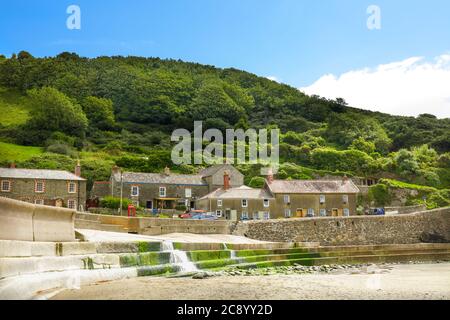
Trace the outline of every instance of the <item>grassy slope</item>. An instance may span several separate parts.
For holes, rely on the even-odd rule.
[[[36,155],[43,153],[42,148],[38,147],[34,147],[22,146],[1,142],[0,143],[0,161],[22,161],[27,160],[31,158]]]
[[[10,126],[19,125],[24,123],[28,120],[29,116],[29,110],[27,98],[16,91],[15,90],[7,89],[0,87],[0,125],[6,126]]]

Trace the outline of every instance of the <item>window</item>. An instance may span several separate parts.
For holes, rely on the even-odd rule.
[[[185,199],[185,204],[184,204],[186,208],[190,208],[190,200],[189,199]]]
[[[269,207],[270,205],[269,199],[264,199],[263,202],[264,207]]]
[[[264,220],[269,220],[270,218],[270,212],[264,212]]]
[[[284,213],[285,218],[290,218],[291,216],[291,209],[286,209],[285,208]]]
[[[223,211],[221,210],[216,210],[216,216],[220,218],[223,216]]]
[[[40,205],[44,205],[44,200],[42,199],[36,199],[35,202],[35,204]]]
[[[131,196],[139,196],[139,187],[137,186],[132,186],[131,189]]]
[[[70,209],[76,209],[76,200],[70,199],[69,201],[68,199],[67,206]]]
[[[320,209],[320,216],[322,217],[326,217],[327,216],[326,209]]]
[[[343,210],[344,216],[350,216],[350,210],[347,208],[346,208]]]
[[[35,192],[38,193],[44,193],[45,191],[45,185],[44,181],[35,181]]]
[[[314,214],[314,210],[313,208],[309,208],[307,212],[307,217],[314,217],[315,213]]]
[[[343,195],[342,200],[344,204],[347,204],[348,202],[348,195]]]
[[[218,199],[217,202],[217,207],[222,207],[222,205],[223,203],[221,199]]]
[[[4,192],[10,192],[11,190],[11,182],[8,180],[2,180],[1,183],[1,191]]]
[[[259,220],[259,213],[258,212],[254,212],[253,215],[253,220]]]
[[[326,200],[325,195],[321,195],[319,196],[320,200],[320,204],[324,204],[325,202],[325,198]]]
[[[76,185],[77,186],[75,182],[69,182],[68,185],[68,193],[76,193],[77,191]]]
[[[289,204],[290,202],[290,196],[288,195],[284,195],[284,202],[285,204]]]
[[[186,188],[185,191],[185,197],[187,198],[191,198],[192,196],[192,189],[188,188]]]
[[[246,207],[244,208],[248,207],[248,200],[246,199],[242,199],[242,207]]]
[[[243,211],[241,214],[241,220],[248,220],[248,213],[247,211]]]
[[[163,198],[166,197],[166,188],[164,187],[160,187],[159,190],[159,196]]]

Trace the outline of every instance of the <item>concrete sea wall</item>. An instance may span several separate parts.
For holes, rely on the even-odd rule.
[[[44,241],[51,241],[66,242],[75,240],[74,222],[75,216],[75,211],[69,209],[38,205],[28,203],[11,199],[0,197],[0,240]]]
[[[328,246],[333,245],[355,245],[378,244],[408,244],[424,242],[450,242],[450,208],[442,208],[434,210],[415,213],[389,216],[359,216],[332,218],[310,218],[239,222],[233,234],[240,235],[259,240],[273,241],[318,242],[322,245]]]

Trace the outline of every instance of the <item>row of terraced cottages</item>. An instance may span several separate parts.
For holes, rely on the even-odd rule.
[[[162,174],[145,173],[121,172],[118,167],[113,168],[110,181],[96,182],[91,193],[92,197],[100,198],[109,195],[117,197],[121,194],[125,198],[131,199],[136,206],[143,207],[151,212],[159,212],[184,207],[188,209],[198,209],[214,213],[220,218],[234,220],[326,216],[347,216],[356,214],[356,204],[359,188],[349,179],[345,178],[331,181],[321,180],[274,180],[273,176],[269,175],[263,188],[257,189],[244,186],[244,177],[237,169],[230,165],[217,165],[201,171],[195,175],[187,175],[173,174],[167,169]]]
[[[348,178],[330,181],[320,180],[275,180],[272,174],[268,176],[263,188],[257,189],[244,186],[244,176],[233,166],[225,164],[213,166],[192,175],[173,174],[168,168],[162,173],[145,173],[123,172],[117,167],[113,167],[110,181],[98,181],[94,183],[89,198],[98,200],[107,196],[121,197],[129,199],[138,207],[142,207],[150,213],[161,212],[165,210],[199,209],[215,213],[219,218],[232,220],[245,219],[260,219],[321,216],[342,216],[355,215],[358,187]],[[84,211],[86,200],[86,180],[81,177],[81,168],[78,163],[74,173],[56,170],[39,170],[8,168],[0,168],[0,196],[7,197],[39,204],[66,207]]]

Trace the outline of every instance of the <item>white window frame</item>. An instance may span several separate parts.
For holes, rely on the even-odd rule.
[[[44,205],[44,199],[35,199],[34,204],[40,205]]]
[[[222,199],[218,199],[217,202],[217,207],[222,207],[223,206],[223,202]]]
[[[220,218],[223,217],[223,211],[221,210],[216,210],[216,217]]]
[[[248,211],[242,211],[241,214],[241,220],[245,220],[244,219],[248,220],[249,216],[248,215]]]
[[[270,203],[269,199],[264,199],[263,202],[263,206],[266,208],[270,207]]]
[[[11,192],[11,186],[12,184],[10,180],[2,180],[1,183],[1,192]],[[8,187],[7,189],[4,188],[4,184],[7,183]]]
[[[284,195],[283,198],[285,204],[289,204],[290,202],[290,195]]]
[[[243,208],[247,208],[248,206],[248,200],[246,199],[242,199],[241,202],[241,204]]]
[[[284,213],[284,217],[287,218],[291,218],[292,216],[292,212],[290,208],[285,208]]]
[[[321,195],[320,194],[319,199],[320,204],[325,204],[326,202],[326,196],[325,195]]]
[[[308,208],[307,211],[307,217],[310,217],[311,215],[312,212],[312,217],[316,216],[315,215],[315,211],[314,208]]]
[[[270,220],[270,212],[266,211],[267,212],[264,212],[263,216],[263,220]]]
[[[254,212],[252,216],[252,220],[259,220],[259,212]]]
[[[74,199],[69,199],[67,202],[67,208],[77,210],[77,201]],[[73,202],[73,207],[69,204],[72,202]]]
[[[131,185],[131,189],[130,192],[131,196],[139,196],[139,191],[140,193],[139,186],[134,185],[132,187]],[[136,192],[133,191],[136,190]]]
[[[343,215],[346,216],[350,216],[350,209],[348,208],[344,208],[343,211]]]
[[[348,195],[343,195],[342,198],[342,200],[344,204],[348,204],[349,203],[349,199]]]
[[[192,196],[192,189],[190,188],[186,188],[185,191],[185,197],[187,198],[191,198]]]
[[[159,197],[161,198],[165,198],[167,195],[167,191],[166,187],[159,187]]]
[[[328,216],[327,215],[327,213],[326,209],[320,209],[319,212],[319,216],[324,217]]]
[[[71,194],[76,194],[77,192],[77,184],[74,182],[72,181],[68,183],[68,193]],[[73,186],[73,191],[71,191],[71,186]]]
[[[43,180],[35,180],[35,193],[45,193],[45,181]],[[42,190],[38,190],[37,186],[38,186],[39,183],[43,184],[42,185]]]

